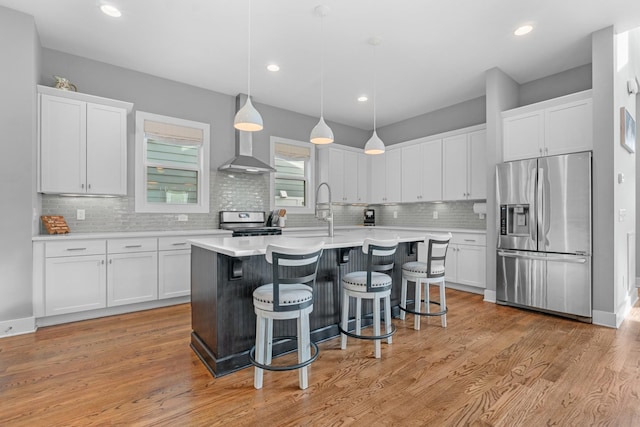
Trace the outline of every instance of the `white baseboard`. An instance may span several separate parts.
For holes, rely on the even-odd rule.
[[[15,319],[4,321],[0,321],[0,338],[31,333],[35,332],[36,328],[35,319],[34,317],[29,317],[27,318]]]
[[[489,302],[496,303],[496,291],[494,290],[490,290],[486,289],[484,292],[484,300],[485,302]]]
[[[616,313],[607,312],[595,310],[592,311],[592,324],[614,328],[618,329],[637,301],[638,297],[637,292],[633,291],[628,296]]]
[[[636,277],[635,280],[635,284],[636,288],[640,288],[640,277]]]

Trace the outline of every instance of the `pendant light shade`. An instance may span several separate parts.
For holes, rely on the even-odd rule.
[[[368,41],[374,48],[374,61],[373,67],[374,71],[373,86],[373,108],[374,112],[373,123],[373,133],[371,137],[365,145],[364,150],[365,154],[374,155],[381,154],[385,152],[385,146],[382,140],[378,136],[376,130],[376,103],[377,99],[376,92],[375,51],[377,46],[381,43],[381,39],[378,37],[373,37]]]
[[[364,150],[365,154],[373,155],[385,153],[385,146],[382,140],[378,137],[375,128],[371,137],[365,145]]]
[[[331,144],[334,140],[334,136],[332,131],[330,127],[325,122],[323,116],[318,123],[312,130],[310,137],[310,141],[315,144]]]
[[[245,104],[236,114],[234,121],[234,128],[243,131],[247,131],[251,132],[263,130],[263,120],[259,112],[256,110],[251,101],[251,0],[249,0],[248,39],[248,85],[247,100]]]
[[[239,130],[252,132],[263,130],[263,120],[260,114],[253,105],[249,96],[245,104],[236,114],[234,121],[234,127]]]
[[[315,14],[321,18],[321,39],[322,43],[321,50],[321,71],[320,112],[320,119],[317,125],[312,130],[310,137],[310,141],[314,144],[329,144],[334,142],[334,136],[332,130],[326,123],[323,117],[324,97],[324,50],[323,35],[324,31],[323,24],[324,16],[328,15],[328,7],[320,5],[315,8]]]

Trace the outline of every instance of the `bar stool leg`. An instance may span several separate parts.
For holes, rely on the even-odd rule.
[[[361,327],[362,321],[361,323],[362,315],[362,299],[358,297],[356,297],[356,310],[355,329],[355,333],[358,335],[362,334],[361,333]]]
[[[308,317],[302,313],[297,319],[298,349],[298,362],[300,363],[307,360],[307,355],[308,347],[307,340],[309,336],[308,321]],[[306,389],[308,386],[308,377],[307,366],[298,369],[299,377],[299,384],[301,389]]]
[[[407,292],[407,280],[403,275],[402,279],[401,292],[401,298],[400,307],[404,309],[406,309]],[[406,313],[405,311],[401,309],[400,312],[400,318],[401,320],[405,320]]]
[[[439,285],[440,291],[440,308],[442,311],[446,310],[446,301],[445,284],[445,280],[441,281]],[[441,321],[442,327],[446,327],[447,325],[446,317],[446,313],[444,313],[441,317]]]
[[[378,337],[381,334],[380,329],[380,298],[376,297],[373,300],[373,334]],[[374,340],[375,344],[375,358],[381,358],[381,344],[380,339]]]
[[[272,352],[273,330],[273,318],[266,318],[266,331],[265,333],[266,339],[264,342],[265,349],[264,358],[264,365],[270,365],[272,361]]]
[[[422,310],[421,295],[422,282],[418,279],[416,279],[415,284],[415,303],[414,305],[416,313]],[[414,330],[420,330],[420,324],[421,320],[419,315],[415,314],[414,317]]]
[[[256,359],[258,363],[264,364],[265,360],[265,328],[266,324],[265,320],[262,316],[258,315],[256,322]],[[256,366],[254,369],[254,387],[257,389],[261,389],[263,384],[263,369]]]
[[[384,310],[385,314],[385,327],[386,333],[391,333],[392,328],[391,321],[391,312],[390,295],[385,296],[385,306]],[[388,344],[392,344],[392,336],[390,336],[386,339]]]
[[[342,292],[342,319],[341,326],[344,331],[348,331],[348,326],[349,308],[350,298],[345,289]],[[341,348],[342,350],[346,349],[347,345],[347,335],[341,332]]]

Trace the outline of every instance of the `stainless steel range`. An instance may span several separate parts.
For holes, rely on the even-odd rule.
[[[219,211],[220,223],[220,229],[231,230],[233,237],[248,236],[279,235],[283,233],[280,227],[265,226],[265,212],[259,211]]]

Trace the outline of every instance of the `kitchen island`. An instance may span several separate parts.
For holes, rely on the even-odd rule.
[[[395,258],[395,267],[392,272],[394,284],[392,291],[392,311],[397,315],[400,298],[401,267],[404,262],[416,260],[415,242],[424,240],[424,233],[412,231],[378,230],[370,228],[341,230],[331,237],[315,232],[303,237],[273,236],[238,237],[221,237],[190,240],[192,245],[191,266],[191,288],[192,322],[191,347],[214,376],[225,375],[250,365],[248,354],[255,341],[255,316],[253,305],[252,293],[260,285],[271,282],[271,266],[264,257],[268,244],[286,246],[309,246],[318,242],[324,242],[324,251],[319,263],[317,280],[314,292],[314,308],[311,314],[311,339],[317,342],[339,335],[338,325],[340,318],[340,282],[342,275],[352,271],[366,269],[366,257],[361,250],[364,239],[395,240],[399,243]],[[296,335],[296,321],[280,321],[274,323],[274,337]],[[274,354],[280,354],[295,349],[295,342],[285,341],[274,344]],[[363,313],[371,313],[371,305],[364,303]]]

